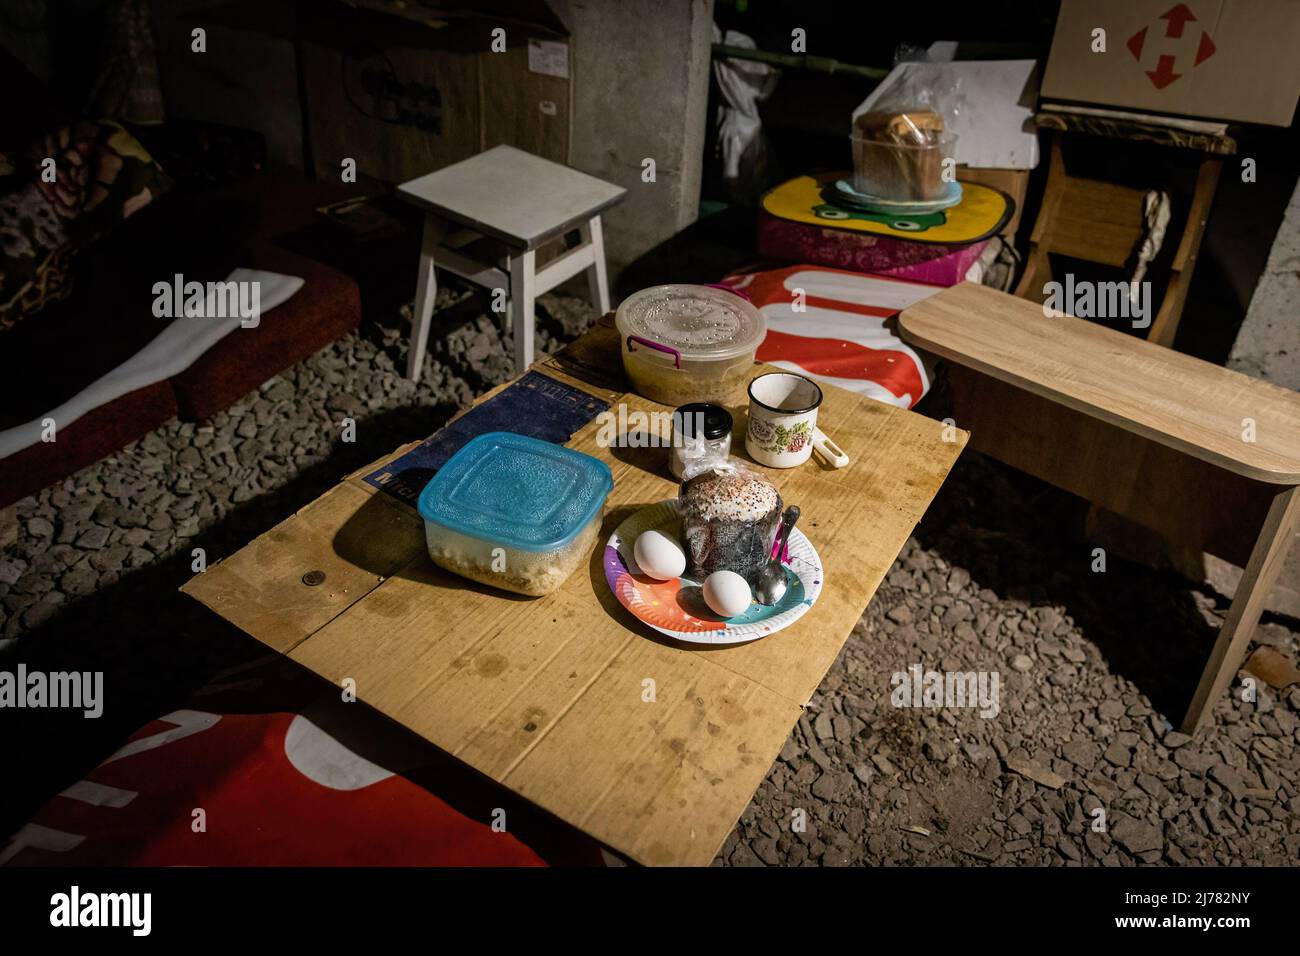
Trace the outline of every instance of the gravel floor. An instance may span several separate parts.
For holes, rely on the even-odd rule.
[[[1091,548],[1081,537],[1079,501],[968,453],[907,546],[719,856],[719,864],[1296,864],[1300,857],[1300,690],[1218,702],[1212,725],[1194,741],[1174,732],[1162,714],[1177,718],[1227,603],[1176,578],[1112,560],[1105,574],[1091,571]],[[49,795],[95,764],[133,727],[179,702],[216,670],[257,651],[252,642],[174,593],[190,575],[191,548],[203,547],[210,561],[231,552],[331,487],[341,475],[406,441],[429,434],[475,395],[510,376],[509,350],[476,296],[443,288],[424,377],[418,387],[403,378],[406,324],[376,321],[267,383],[232,408],[199,425],[170,422],[130,447],[17,505],[18,526],[0,545],[0,667],[18,652],[30,668],[107,670],[115,686],[131,688],[131,704],[94,723],[23,711],[0,746],[14,777],[0,795],[0,833],[10,831]],[[891,676],[915,664],[926,670],[997,672],[1000,712],[987,720],[972,709],[912,709],[891,705]],[[594,317],[581,300],[545,295],[538,336],[541,349],[575,337]],[[1296,659],[1300,640],[1283,622],[1265,621],[1258,638]],[[337,421],[346,416],[358,421],[356,442],[341,443]]]

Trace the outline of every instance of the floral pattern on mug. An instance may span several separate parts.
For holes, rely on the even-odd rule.
[[[789,428],[781,424],[774,425],[770,422],[750,419],[750,433],[762,449],[770,454],[799,453],[810,440],[812,432],[811,423],[806,420],[797,422]]]
[[[771,442],[775,435],[775,429],[771,422],[754,417],[750,417],[749,422],[749,433],[760,446],[764,447]]]

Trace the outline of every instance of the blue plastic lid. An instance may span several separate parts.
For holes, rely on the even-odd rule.
[[[566,545],[599,512],[614,483],[608,465],[591,456],[549,442],[509,432],[491,432],[477,436],[456,452],[423,489],[417,505],[422,518],[457,532],[503,546],[528,551],[544,551]]]

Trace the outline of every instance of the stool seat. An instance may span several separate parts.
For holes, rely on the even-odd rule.
[[[1082,319],[1045,316],[1040,306],[972,283],[963,283],[906,309],[899,320],[906,339],[932,353],[1243,476],[1275,484],[1300,484],[1300,394]],[[1254,441],[1243,440],[1244,419],[1254,422]]]
[[[532,249],[584,222],[624,198],[626,189],[511,146],[501,145],[460,162],[397,186],[399,197],[434,214],[519,249]]]
[[[627,190],[568,167],[503,144],[455,164],[399,185],[397,195],[426,212],[406,376],[416,381],[420,376],[437,288],[435,268],[447,270],[493,292],[493,309],[507,314],[513,332],[516,373],[521,374],[534,361],[534,307],[536,296],[585,271],[592,305],[603,315],[610,307],[600,211],[622,200]],[[578,244],[547,261],[548,247],[539,258],[538,247],[561,240],[570,232],[577,232]],[[472,251],[483,244],[496,249],[489,262]]]

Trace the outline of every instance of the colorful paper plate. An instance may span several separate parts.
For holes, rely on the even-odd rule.
[[[608,540],[603,557],[607,581],[614,595],[635,617],[661,633],[685,642],[713,645],[726,645],[752,641],[774,634],[801,618],[818,599],[824,580],[823,566],[813,545],[796,525],[788,541],[790,560],[786,569],[788,585],[784,598],[771,608],[753,602],[745,613],[727,620],[712,613],[703,601],[699,581],[685,576],[675,581],[657,581],[640,573],[632,553],[637,536],[647,530],[658,530],[680,541],[680,525],[675,498],[642,508],[620,524]]]

